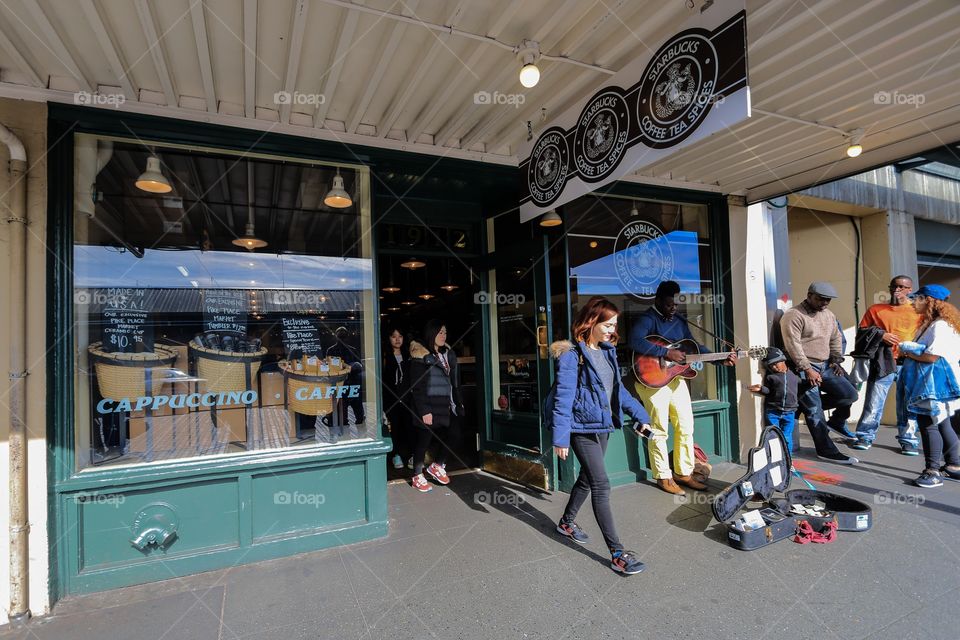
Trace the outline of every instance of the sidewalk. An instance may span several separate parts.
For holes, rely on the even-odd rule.
[[[841,532],[834,544],[802,546],[787,540],[750,553],[730,548],[704,500],[676,500],[647,483],[614,489],[612,499],[620,537],[648,564],[645,573],[629,577],[613,574],[588,502],[578,520],[592,540],[579,548],[552,533],[567,494],[540,494],[480,472],[455,476],[451,485],[422,495],[403,483],[390,486],[390,535],[385,539],[61,601],[52,616],[32,621],[25,629],[0,631],[0,639],[153,640],[369,638],[512,639],[521,638],[769,638],[779,640],[798,638],[953,638],[960,626],[955,610],[960,590],[960,482],[947,481],[944,487],[923,491],[909,484],[923,466],[922,459],[900,456],[892,428],[882,428],[877,444],[852,468],[813,460],[810,437],[801,426],[802,453],[796,464],[817,487],[867,501],[875,508],[874,530],[866,533]],[[742,466],[721,465],[710,482],[715,490],[743,474]]]

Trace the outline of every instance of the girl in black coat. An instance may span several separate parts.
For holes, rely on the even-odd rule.
[[[422,493],[432,489],[424,475],[424,471],[442,485],[450,484],[444,467],[452,436],[451,425],[463,412],[459,386],[459,372],[456,355],[446,343],[446,327],[440,321],[430,321],[424,330],[424,345],[412,340],[410,344],[410,377],[416,437],[414,456],[414,475],[412,485]],[[437,445],[433,463],[424,469],[425,454],[435,438]]]
[[[409,359],[402,331],[395,326],[387,330],[387,342],[382,369],[382,392],[386,415],[390,425],[390,432],[393,442],[392,465],[397,469],[403,469],[403,461],[413,454],[410,439],[410,428],[413,414],[410,406]]]

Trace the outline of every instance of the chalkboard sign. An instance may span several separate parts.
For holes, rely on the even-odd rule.
[[[283,342],[288,358],[293,351],[299,350],[303,355],[313,355],[324,356],[320,330],[313,318],[304,316],[282,317]]]
[[[211,289],[203,291],[204,331],[233,331],[243,334],[247,334],[247,312],[246,291],[237,289]]]
[[[106,290],[106,298],[102,313],[102,342],[104,351],[129,353],[138,352],[153,352],[153,327],[149,322],[149,314],[146,307],[146,289],[138,288],[111,288]]]

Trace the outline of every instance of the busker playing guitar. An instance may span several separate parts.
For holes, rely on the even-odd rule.
[[[650,462],[658,486],[669,494],[686,495],[678,483],[695,490],[705,490],[707,486],[691,477],[694,466],[694,420],[688,387],[684,379],[679,376],[659,388],[654,388],[637,381],[635,388],[651,418],[653,435],[649,438]],[[657,288],[653,307],[641,314],[631,330],[629,343],[635,354],[657,357],[675,363],[684,363],[686,356],[685,352],[659,345],[646,339],[651,336],[659,336],[671,342],[687,339],[695,342],[685,319],[676,315],[676,295],[680,293],[680,285],[674,281],[662,281]],[[674,423],[674,466],[678,475],[671,473],[667,450],[668,425],[671,418]],[[737,353],[733,353],[715,363],[731,366],[737,362]],[[697,343],[701,353],[710,353],[709,349]]]

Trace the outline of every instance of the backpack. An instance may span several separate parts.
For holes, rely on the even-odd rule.
[[[556,401],[557,378],[555,374],[555,378],[547,395],[544,401],[543,412],[543,418],[544,424],[549,430],[553,430],[553,413]],[[578,367],[577,376],[579,385],[579,379],[581,368],[584,362],[583,355],[580,351],[579,347],[575,343],[574,348],[577,352],[578,356]],[[559,367],[559,359],[555,365],[555,369]]]

